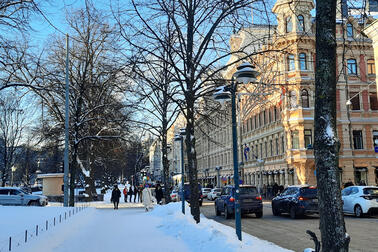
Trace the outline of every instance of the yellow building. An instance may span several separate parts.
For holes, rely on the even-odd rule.
[[[243,183],[258,185],[260,172],[265,185],[276,183],[285,186],[295,184],[316,184],[313,144],[314,133],[315,51],[315,22],[310,13],[314,8],[314,0],[278,0],[272,10],[278,20],[272,36],[271,27],[265,29],[268,38],[264,45],[257,47],[262,53],[250,59],[260,73],[260,83],[239,88],[241,93],[247,91],[258,96],[240,95],[239,157],[243,164],[239,169]],[[337,70],[338,74],[337,93],[337,132],[341,145],[339,160],[342,183],[351,180],[356,184],[363,182],[369,185],[378,184],[378,156],[375,152],[375,139],[378,139],[378,105],[375,87],[375,67],[372,41],[361,33],[365,26],[374,21],[371,17],[362,19],[339,12],[337,23]],[[220,171],[221,181],[233,182],[227,178],[232,177],[231,132],[231,124],[222,111],[209,112],[213,125],[208,127],[208,134],[197,133],[197,153],[199,172],[211,171],[210,176],[216,181],[216,166],[226,167]],[[249,43],[253,38],[248,37],[247,32],[243,30],[231,38],[231,49],[236,51],[239,45]],[[261,35],[264,25],[255,25],[248,30],[258,29]],[[198,124],[205,128],[206,120],[200,118]],[[228,80],[235,68],[224,74]],[[258,158],[264,162],[257,162]]]

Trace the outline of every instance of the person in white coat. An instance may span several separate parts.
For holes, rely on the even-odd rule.
[[[143,189],[142,196],[142,201],[144,206],[147,212],[150,208],[152,208],[153,201],[152,192],[151,194],[151,189],[147,186]]]

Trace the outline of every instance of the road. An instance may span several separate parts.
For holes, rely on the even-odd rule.
[[[316,233],[320,240],[319,221],[319,215],[308,216],[298,219],[291,219],[288,215],[282,214],[282,216],[273,216],[271,209],[270,202],[264,202],[264,218],[258,219],[252,214],[242,218],[242,231],[262,239],[270,241],[282,247],[296,251],[302,251],[306,248],[310,247],[314,248],[314,243],[306,233],[306,230],[310,230]],[[373,252],[378,251],[378,217],[372,217],[359,219],[352,216],[345,216],[345,220],[347,232],[351,236],[350,251],[354,251]],[[204,201],[201,211],[207,218],[212,219],[223,224],[234,227],[235,221],[234,219],[225,220],[223,215],[216,217],[214,210],[214,203],[210,201]]]

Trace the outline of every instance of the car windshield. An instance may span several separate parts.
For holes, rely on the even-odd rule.
[[[305,196],[309,197],[310,195],[310,197],[313,196],[311,197],[317,196],[317,188],[314,188],[308,187],[306,188],[301,188],[301,195],[307,197]]]
[[[363,191],[364,194],[377,195],[378,195],[378,188],[376,187],[372,188],[364,188]]]
[[[203,189],[204,192],[210,192],[212,190],[210,189]]]
[[[254,187],[240,187],[240,194],[256,194],[258,193],[256,188]]]
[[[215,189],[212,191],[217,192],[221,192],[221,189]]]

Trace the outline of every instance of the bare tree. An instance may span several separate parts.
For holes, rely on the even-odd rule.
[[[164,60],[161,56],[154,53],[157,48],[162,48],[167,52],[174,52],[167,55],[172,57],[167,61],[172,69],[172,74],[179,91],[180,98],[174,99],[180,107],[181,111],[187,120],[186,129],[187,136],[185,140],[188,160],[189,180],[191,191],[191,213],[196,221],[200,222],[198,183],[194,130],[197,105],[197,100],[213,90],[219,72],[243,60],[247,60],[256,52],[246,53],[247,45],[241,45],[237,51],[229,51],[228,40],[231,33],[250,23],[249,16],[252,2],[262,2],[245,0],[231,1],[216,0],[208,1],[192,0],[188,1],[174,0],[148,1],[131,0],[131,10],[126,11],[128,19],[121,31],[127,41],[131,41],[133,47],[146,51],[155,57]],[[163,39],[167,32],[167,27],[175,37],[173,44]],[[224,65],[224,60],[233,54],[239,56],[229,63]],[[265,10],[262,5],[256,11]],[[171,22],[172,26],[166,26],[167,22]],[[118,13],[126,13],[121,9]]]
[[[125,68],[118,52],[119,46],[117,42],[118,38],[113,28],[108,23],[105,16],[90,3],[86,1],[86,8],[76,11],[68,17],[72,41],[69,58],[70,108],[70,143],[71,147],[70,160],[70,205],[74,205],[74,192],[75,180],[78,168],[89,180],[89,186],[94,189],[94,184],[91,173],[91,169],[96,160],[94,148],[96,141],[105,140],[114,140],[122,138],[127,131],[127,121],[131,114],[130,109],[124,102],[127,84],[123,76]],[[45,83],[41,91],[36,91],[42,98],[48,109],[52,129],[57,128],[63,132],[65,107],[64,102],[65,44],[63,38],[59,38],[49,47],[51,48],[41,82]],[[86,167],[82,164],[84,159],[89,161]]]
[[[11,171],[11,167],[15,164],[15,159],[18,147],[19,147],[22,136],[23,131],[25,127],[25,116],[24,111],[21,107],[21,100],[13,93],[8,93],[0,95],[0,143],[3,145],[1,149],[0,147],[1,163],[2,168],[1,173],[2,187],[9,180],[9,176]]]

